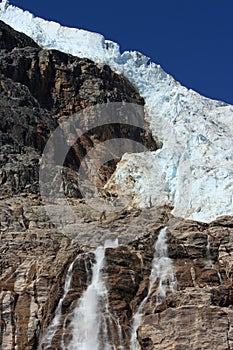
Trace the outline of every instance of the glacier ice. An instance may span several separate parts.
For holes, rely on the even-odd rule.
[[[153,134],[161,146],[157,152],[125,155],[119,164],[116,172],[111,180],[114,183],[125,181],[126,186],[129,178],[133,176],[135,180],[133,191],[134,197],[134,203],[141,207],[147,207],[149,198],[152,205],[170,204],[174,206],[173,215],[208,222],[221,215],[233,215],[233,106],[221,102],[208,99],[182,86],[169,75],[158,65],[149,61],[149,58],[135,51],[121,53],[119,45],[108,40],[99,34],[77,29],[63,27],[57,23],[37,18],[28,12],[13,6],[8,6],[7,1],[3,1],[0,5],[0,19],[10,25],[15,29],[28,35],[44,48],[55,49],[81,57],[86,57],[98,62],[104,62],[117,72],[126,76],[144,98],[146,103],[146,115]]]

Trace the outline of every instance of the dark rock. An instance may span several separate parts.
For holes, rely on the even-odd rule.
[[[14,48],[18,48],[33,47],[38,48],[38,46],[33,40],[23,33],[19,33],[9,26],[2,21],[0,21],[0,50],[5,49],[5,50],[10,51],[14,49]]]

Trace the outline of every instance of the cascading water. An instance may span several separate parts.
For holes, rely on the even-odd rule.
[[[205,267],[208,268],[212,268],[213,266],[213,264],[211,258],[211,251],[210,253],[211,243],[210,237],[211,236],[207,235],[207,240],[206,255],[206,262]]]
[[[218,272],[218,276],[220,285],[223,285],[224,283],[222,278],[220,272]]]
[[[94,251],[95,259],[95,263],[92,268],[92,279],[90,284],[79,300],[73,316],[72,324],[71,325],[73,329],[72,331],[73,337],[65,350],[106,350],[117,349],[110,341],[111,335],[109,329],[112,323],[117,324],[109,311],[108,304],[108,294],[102,270],[104,268],[105,260],[105,248],[115,248],[119,245],[117,241],[107,241],[104,246],[100,246]],[[118,343],[121,344],[121,335],[119,330],[118,338]]]
[[[133,318],[132,333],[130,343],[130,350],[136,350],[141,349],[137,340],[137,330],[141,323],[142,318],[144,311],[145,306],[151,294],[154,285],[157,280],[158,282],[157,294],[155,308],[159,305],[166,296],[167,287],[169,286],[171,291],[174,292],[175,283],[175,279],[174,268],[172,260],[168,257],[166,240],[167,238],[167,227],[161,229],[157,240],[155,245],[154,256],[152,261],[152,265],[151,272],[149,280],[148,292],[146,296],[142,301],[136,313]]]
[[[109,311],[108,296],[108,292],[103,271],[105,264],[105,252],[106,248],[115,248],[119,245],[117,240],[115,241],[106,241],[104,246],[99,246],[94,252],[95,262],[92,266],[91,282],[78,301],[77,305],[73,312],[72,319],[70,326],[72,330],[72,338],[69,343],[65,345],[63,337],[61,343],[61,350],[124,350],[122,332],[117,318]],[[175,280],[173,264],[167,253],[167,228],[162,228],[156,241],[149,282],[147,295],[143,300],[133,318],[132,333],[130,341],[130,350],[139,350],[139,345],[137,339],[137,329],[140,325],[146,303],[149,301],[154,286],[157,281],[157,285],[155,308],[159,305],[166,296],[168,286],[173,293]],[[58,328],[61,324],[62,318],[62,304],[69,291],[72,277],[72,272],[75,259],[69,268],[66,277],[63,296],[60,301],[56,310],[55,316],[43,337],[38,350],[45,349],[52,345],[52,342]],[[63,321],[63,329],[65,323]]]
[[[74,264],[76,259],[70,264],[69,269],[68,269],[66,278],[65,280],[64,291],[63,295],[58,304],[57,308],[55,312],[55,315],[51,323],[43,336],[39,346],[38,350],[46,349],[45,348],[52,344],[52,341],[55,334],[60,323],[62,316],[62,306],[63,302],[67,295],[69,291],[72,277],[73,267]]]
[[[211,250],[210,252],[211,244],[211,240],[209,235],[207,235],[207,240],[206,257],[207,258],[206,261],[205,268],[211,269],[214,268],[214,264],[211,259]],[[220,273],[219,271],[217,272],[218,276],[220,285],[223,285],[223,281]]]

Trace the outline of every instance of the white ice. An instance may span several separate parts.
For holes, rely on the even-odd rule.
[[[173,215],[208,222],[221,215],[233,215],[233,106],[221,102],[208,99],[182,86],[169,75],[158,65],[154,63],[150,63],[148,58],[135,51],[120,53],[119,45],[105,39],[102,35],[82,30],[63,27],[56,23],[43,20],[35,17],[28,12],[12,6],[8,6],[5,0],[0,6],[0,19],[9,24],[15,29],[28,35],[44,48],[57,49],[81,57],[86,57],[98,62],[107,63],[111,68],[127,77],[145,99],[146,105],[147,118],[154,136],[162,147],[158,151],[150,153],[126,155],[119,164],[112,182],[127,186],[130,177],[135,179],[133,191],[134,197],[134,203],[140,207],[146,207],[149,199],[153,205],[170,204],[174,206]]]

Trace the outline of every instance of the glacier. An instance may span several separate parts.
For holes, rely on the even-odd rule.
[[[11,5],[5,0],[0,5],[0,19],[18,31],[22,32],[34,39],[42,47],[48,49],[56,49],[77,56],[108,64],[117,73],[122,74],[134,85],[145,100],[146,117],[152,132],[160,147],[157,151],[137,154],[125,154],[119,163],[116,171],[110,180],[112,184],[119,184],[126,187],[131,178],[135,179],[132,191],[134,198],[134,204],[140,207],[147,207],[149,202],[155,206],[168,204],[173,206],[173,215],[205,222],[209,222],[222,215],[233,215],[233,106],[206,98],[193,91],[182,86],[163,70],[160,65],[150,62],[149,58],[136,51],[121,53],[119,45],[111,41],[105,39],[102,35],[75,28],[64,27],[57,23],[48,21],[35,17],[30,13]]]

